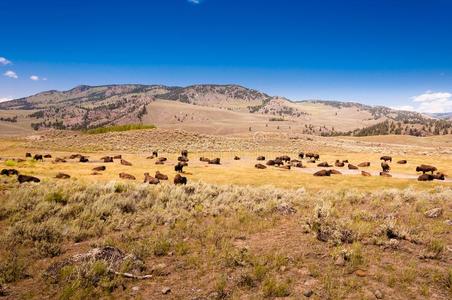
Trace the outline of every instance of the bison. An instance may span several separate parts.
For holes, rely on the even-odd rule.
[[[396,164],[407,164],[407,160],[400,160],[396,162],[398,163]]]
[[[257,159],[259,161],[264,161],[265,160],[265,156],[258,156]]]
[[[18,180],[20,184],[27,182],[32,182],[39,183],[40,181],[40,179],[32,176],[24,175],[18,175]]]
[[[345,163],[343,162],[338,161],[340,160],[336,160],[335,165],[337,167],[344,167],[345,165]]]
[[[163,165],[164,163],[164,161],[157,160],[155,163],[157,165]]]
[[[175,185],[186,185],[187,183],[187,177],[182,176],[179,174],[178,174],[174,177],[174,181],[173,181]]]
[[[69,179],[71,176],[67,174],[59,172],[59,173],[56,174],[55,178],[60,179]]]
[[[122,159],[122,155],[116,155],[112,157],[114,158],[112,159]]]
[[[176,164],[174,168],[176,172],[180,172],[179,173],[183,172],[183,169],[184,165],[180,163]]]
[[[234,160],[240,160],[240,157],[236,156],[235,155]]]
[[[32,154],[27,152],[25,155],[26,158],[31,158],[32,156]]]
[[[43,156],[38,154],[35,154],[33,158],[35,161],[40,161],[38,160],[43,161]]]
[[[152,154],[152,156],[157,157],[158,157],[158,152],[157,151],[153,151]]]
[[[82,158],[82,155],[80,154],[73,154],[71,155],[70,155],[69,159],[78,159]]]
[[[133,164],[123,159],[120,160],[121,165],[129,166],[133,166],[131,165]]]
[[[327,163],[327,162],[324,162],[320,163],[316,166],[321,167],[330,167],[332,166]]]
[[[291,168],[291,166],[289,165],[283,165],[279,167],[283,169],[290,170]]]
[[[218,165],[222,164],[220,162],[220,158],[217,158],[209,160],[208,164],[213,164]]]
[[[274,162],[274,163],[276,166],[280,166],[284,164],[284,162],[283,161],[279,159],[275,159]]]
[[[370,177],[372,175],[370,173],[365,171],[361,171],[361,175],[366,177]]]
[[[334,169],[331,169],[330,172],[330,174],[337,175],[341,175],[343,174],[339,171]]]
[[[189,160],[187,156],[179,156],[178,159],[178,161],[183,162],[188,162]]]
[[[9,176],[14,175],[19,175],[19,172],[17,170],[13,169],[3,169],[0,174],[1,175]]]
[[[181,152],[181,156],[188,157],[188,151],[186,150],[182,150]]]
[[[359,164],[358,163],[358,167],[370,167],[370,162],[363,162]]]
[[[55,158],[53,162],[56,163],[66,163],[67,161],[65,159],[61,158],[57,158],[59,157]]]
[[[299,158],[302,159],[303,159],[305,155],[304,152],[300,152],[298,155]]]
[[[434,175],[428,174],[423,174],[419,176],[417,180],[420,181],[433,181],[435,179]]]
[[[268,168],[264,165],[259,163],[257,164],[255,164],[255,168],[260,169],[264,169]]]
[[[42,157],[46,158],[52,158],[52,155],[48,154],[47,154]]]
[[[97,166],[99,167],[95,167],[91,170],[94,171],[105,171],[106,170],[106,166]]]
[[[161,181],[157,178],[153,178],[155,177],[150,176],[150,174],[146,172],[147,173],[144,173],[145,178],[144,179],[144,183],[155,184],[159,184],[160,182]]]
[[[165,157],[159,157],[158,160],[162,162],[168,161],[167,160],[167,158]]]
[[[132,180],[136,180],[135,176],[122,172],[119,175],[120,178],[123,179]]]
[[[438,172],[434,175],[432,176],[434,176],[436,180],[445,180],[445,176],[446,178],[445,174]]]
[[[208,158],[204,157],[200,157],[200,161],[204,162],[208,162],[211,160]]]
[[[295,164],[294,165],[294,166],[300,168],[304,168],[303,164],[301,163],[303,162],[299,162]]]
[[[160,180],[168,180],[168,176],[163,174],[158,171],[157,170],[155,174],[155,178],[156,178]]]
[[[85,156],[81,156],[79,160],[80,163],[84,163],[89,162],[89,159],[86,157]]]
[[[103,157],[100,159],[105,163],[113,163],[113,157],[107,156]]]
[[[316,172],[312,175],[317,176],[331,176],[331,170],[321,170]]]
[[[391,169],[388,163],[384,162],[382,162],[381,165],[383,172],[387,172]]]
[[[392,177],[392,175],[387,172],[383,171],[384,172],[380,172],[380,176],[385,177]]]
[[[386,162],[388,161],[392,162],[392,157],[390,156],[383,156],[379,158],[381,159],[379,160],[382,160]]]
[[[348,164],[348,169],[351,170],[357,170],[360,169],[356,166],[352,164]]]
[[[273,160],[268,160],[266,163],[266,165],[270,166],[274,166],[275,165],[275,161]]]
[[[416,168],[416,172],[423,172],[424,175],[427,172],[431,172],[433,175],[434,171],[437,171],[437,168],[433,166],[429,165],[426,165],[422,164],[421,166],[417,166]]]
[[[277,159],[281,160],[285,162],[287,162],[291,160],[289,156],[285,155],[281,156],[280,156],[275,159]]]
[[[315,161],[319,159],[320,157],[320,155],[315,153],[309,153],[305,154],[306,159],[307,158],[314,159]]]

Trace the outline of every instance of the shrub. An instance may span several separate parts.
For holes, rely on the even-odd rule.
[[[264,297],[286,297],[290,295],[290,289],[288,283],[279,281],[272,277],[271,277],[269,278],[268,278],[263,282],[262,289]]]
[[[105,127],[95,128],[87,130],[86,133],[91,134],[101,134],[111,132],[120,132],[133,130],[152,129],[157,128],[153,125],[135,124],[129,124],[127,125],[117,125]]]

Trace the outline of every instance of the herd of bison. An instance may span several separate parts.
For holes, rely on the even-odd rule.
[[[370,167],[370,162],[363,162],[356,165],[351,164],[348,160],[336,160],[333,166],[326,162],[317,163],[320,159],[320,155],[316,153],[306,153],[300,152],[297,159],[292,159],[286,155],[280,156],[273,159],[266,160],[265,156],[258,156],[257,161],[263,162],[255,164],[255,168],[262,169],[272,166],[288,170],[294,167],[299,168],[306,168],[303,164],[303,159],[307,163],[317,164],[317,167],[330,168],[341,168],[346,167],[351,170],[359,170],[359,168]],[[423,172],[418,178],[419,181],[445,180],[445,174],[438,172],[436,167],[422,164],[416,167],[416,172]],[[189,165],[188,150],[183,150],[178,158],[178,163],[173,167],[178,174],[173,179],[174,184],[187,184],[187,178],[179,173],[184,173],[183,168]],[[40,182],[39,178],[32,176],[21,174],[16,169],[3,169],[0,175],[11,176],[17,176],[18,183],[31,182]],[[144,173],[144,182],[151,184],[158,184],[163,180],[169,180],[168,176],[157,171],[153,177],[148,173]],[[382,170],[379,174],[384,177],[393,177],[389,172],[391,168],[388,162],[392,163],[392,157],[387,156],[380,157]],[[81,163],[85,163],[89,162],[89,158],[80,154],[74,154],[67,157],[54,159],[53,163],[64,163],[70,160],[77,160]],[[112,163],[116,160],[120,161],[121,165],[130,166],[133,164],[123,159],[121,155],[115,156],[105,156],[100,159],[105,163]],[[167,158],[159,156],[158,151],[153,151],[152,155],[147,157],[147,159],[154,159],[156,165],[162,165],[167,162]],[[342,173],[335,169],[323,169],[312,174],[315,176],[329,176]],[[53,157],[49,154],[45,155],[26,153],[26,158],[30,158],[36,161],[42,161]],[[204,157],[200,157],[200,161],[210,164],[218,165],[222,164],[220,158],[211,159]],[[97,166],[92,169],[92,175],[97,175],[106,170],[106,166]],[[136,177],[122,171],[119,175],[120,179],[136,180]],[[60,172],[55,177],[59,179],[67,179],[72,176]],[[361,176],[372,176],[369,172],[362,170]],[[396,164],[406,164],[408,160],[399,160]],[[25,159],[14,159],[19,162],[25,161]],[[240,160],[240,157],[235,156],[233,160]]]

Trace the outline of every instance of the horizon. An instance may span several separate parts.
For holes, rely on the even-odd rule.
[[[50,90],[67,90],[79,85],[142,84],[160,84],[168,86],[186,86],[200,84],[236,84],[275,96],[281,96],[296,101],[312,99],[351,102],[429,113],[452,112],[452,41],[447,38],[452,32],[452,21],[448,16],[452,3],[443,0],[421,1],[351,1],[346,4],[331,0],[318,3],[291,0],[273,1],[204,0],[139,1],[97,1],[93,4],[86,1],[67,1],[45,0],[38,3],[30,1],[6,1],[2,6],[7,14],[0,20],[3,44],[0,48],[0,101],[20,98]]]

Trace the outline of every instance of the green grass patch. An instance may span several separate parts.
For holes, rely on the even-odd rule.
[[[95,128],[87,130],[86,129],[86,133],[91,134],[99,134],[111,132],[120,132],[134,130],[153,129],[157,127],[153,125],[135,124],[129,124],[127,125],[116,125],[112,126]]]
[[[9,167],[13,167],[17,165],[17,164],[16,162],[11,160],[7,160],[6,162],[5,160],[5,165]]]

